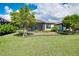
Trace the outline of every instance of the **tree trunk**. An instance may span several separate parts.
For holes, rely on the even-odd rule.
[[[27,36],[27,31],[26,27],[24,27],[23,32],[23,37]]]

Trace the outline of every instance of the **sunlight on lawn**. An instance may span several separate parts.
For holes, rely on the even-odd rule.
[[[43,56],[47,55],[51,55],[51,56],[55,55],[59,56],[60,55],[79,55],[79,35],[56,35],[52,36],[54,35],[50,36],[51,35],[47,36],[30,36],[25,38],[14,36],[12,35],[14,34],[8,34],[10,35],[0,36],[0,55],[26,55],[31,56],[36,55],[34,56],[38,55],[39,57],[39,55]]]

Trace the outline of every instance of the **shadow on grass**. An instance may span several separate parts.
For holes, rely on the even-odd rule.
[[[32,35],[35,36],[57,36],[59,35],[55,35],[53,34],[54,35],[51,34],[49,35]]]
[[[28,34],[24,37],[34,37],[42,36],[40,37],[45,36],[45,37],[48,36],[59,36],[59,34],[50,34],[44,35],[46,34],[36,35],[34,33],[32,34]],[[21,34],[14,34],[14,36],[21,37],[23,37],[23,35]]]
[[[0,36],[4,36],[9,35],[14,33],[7,33],[5,34],[0,34]]]
[[[22,32],[21,34],[17,33],[15,34],[13,35],[15,36],[20,37],[24,37],[23,36]],[[34,34],[32,33],[26,33],[25,36],[26,37],[32,36]]]

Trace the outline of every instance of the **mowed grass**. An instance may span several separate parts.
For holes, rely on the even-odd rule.
[[[12,35],[14,34],[8,34],[10,35],[0,36],[0,55],[3,56],[1,55],[8,56],[6,55],[11,56],[79,56],[79,35],[52,35],[46,36],[48,35],[44,36],[31,36],[24,38],[16,36]]]

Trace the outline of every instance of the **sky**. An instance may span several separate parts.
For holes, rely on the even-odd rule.
[[[6,14],[10,12],[18,10],[22,7],[25,7],[27,4],[30,9],[36,9],[36,6],[33,4],[20,3],[0,3],[0,14]]]
[[[61,22],[63,17],[68,16],[66,15],[79,14],[79,3],[0,3],[0,17],[2,17],[6,19],[10,19],[10,12],[17,11],[15,12],[19,12],[19,10],[22,6],[23,8],[27,5],[29,6],[27,7],[33,10],[34,13],[35,11],[35,15],[36,19],[48,21],[59,22]]]

